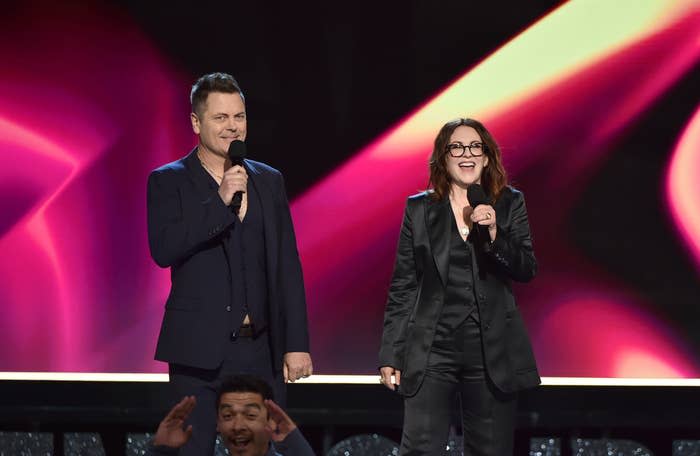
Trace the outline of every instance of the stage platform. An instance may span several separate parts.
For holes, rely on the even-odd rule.
[[[572,454],[571,439],[628,439],[639,443],[655,455],[672,454],[673,441],[700,439],[700,390],[686,382],[671,386],[566,386],[549,384],[521,394],[519,402],[516,435],[516,454],[529,454],[531,439],[546,438],[558,439],[562,455]],[[125,436],[130,433],[152,432],[170,405],[167,383],[159,381],[141,382],[119,381],[49,381],[3,380],[0,384],[0,431],[48,432],[54,435],[55,454],[62,454],[63,434],[71,432],[95,432],[100,434],[107,455],[124,454]],[[288,410],[319,454],[325,454],[336,442],[353,435],[375,433],[399,442],[402,416],[401,398],[378,384],[328,384],[306,383],[289,385]]]

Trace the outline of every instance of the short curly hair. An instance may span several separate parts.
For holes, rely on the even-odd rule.
[[[272,387],[264,380],[256,376],[244,374],[227,377],[223,380],[218,390],[216,406],[218,410],[223,395],[227,393],[256,393],[261,395],[264,400],[274,400],[274,395]]]

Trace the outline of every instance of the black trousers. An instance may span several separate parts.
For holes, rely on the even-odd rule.
[[[171,363],[169,367],[171,389],[175,403],[187,395],[195,395],[197,403],[186,425],[193,424],[193,433],[191,439],[180,451],[179,455],[194,456],[214,456],[217,412],[216,407],[217,391],[223,379],[233,374],[250,374],[263,378],[272,386],[276,402],[285,408],[286,403],[286,388],[282,373],[274,370],[270,352],[267,332],[255,338],[240,338],[230,343],[227,357],[217,369],[200,369]]]
[[[485,372],[479,324],[470,316],[450,337],[435,340],[430,353],[424,381],[415,395],[404,399],[404,424],[400,452],[401,456],[428,455],[444,455],[451,419],[459,399],[459,407],[461,411],[464,442],[464,455],[503,456],[512,455],[516,397],[512,394],[504,394],[496,389]]]

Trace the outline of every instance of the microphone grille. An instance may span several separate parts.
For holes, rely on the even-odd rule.
[[[230,143],[228,150],[228,156],[232,162],[236,161],[240,161],[246,157],[247,148],[245,143],[240,140],[235,140]]]
[[[478,184],[471,184],[467,189],[467,196],[471,206],[475,207],[481,204],[490,204],[487,196],[482,186]]]

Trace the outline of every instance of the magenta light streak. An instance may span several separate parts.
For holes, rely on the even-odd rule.
[[[666,196],[673,223],[676,228],[686,243],[698,269],[700,272],[700,107],[698,107],[680,137],[674,151],[667,174],[666,183]]]
[[[0,47],[4,64],[0,74],[0,145],[4,146],[0,162],[3,191],[12,193],[12,198],[2,199],[3,216],[0,227],[0,274],[3,278],[0,299],[9,308],[0,326],[0,371],[51,371],[164,372],[165,366],[152,360],[168,279],[167,271],[157,269],[148,255],[145,220],[145,183],[149,170],[185,154],[193,141],[187,120],[187,80],[163,62],[148,40],[118,11],[96,4],[89,7],[32,1],[14,8],[0,31]]]
[[[573,296],[563,297],[554,308],[538,325],[536,340],[539,356],[544,357],[555,367],[550,369],[550,375],[573,376],[591,376],[591,372],[600,377],[692,377],[697,375],[697,367],[688,362],[691,358],[687,353],[679,352],[674,336],[653,317],[640,310],[639,303],[624,297],[616,296],[611,292],[601,294],[595,289],[578,289]]]
[[[40,192],[33,206],[25,208],[21,223],[26,225],[26,237],[16,233],[20,239],[10,236],[2,241],[10,240],[14,244],[21,246],[27,243],[34,243],[42,254],[38,258],[44,258],[51,273],[51,282],[55,284],[55,292],[50,296],[44,296],[44,299],[66,303],[71,303],[66,299],[67,291],[62,268],[61,260],[57,254],[52,233],[47,223],[45,211],[55,197],[70,181],[76,175],[79,164],[69,151],[36,133],[28,130],[7,120],[1,120],[0,125],[0,136],[5,154],[0,162],[3,171],[17,180],[23,180],[25,184]],[[65,305],[60,307],[55,323],[58,327],[55,334],[63,339],[59,342],[65,346],[74,346],[82,331],[74,325],[75,321],[69,309]],[[34,278],[32,275],[18,274],[15,268],[3,274],[14,287],[30,288]],[[65,350],[55,355],[59,363],[71,363],[73,351]],[[35,162],[43,163],[41,173],[36,173]],[[14,320],[32,324],[26,313],[25,318]],[[11,204],[9,198],[6,203]]]

